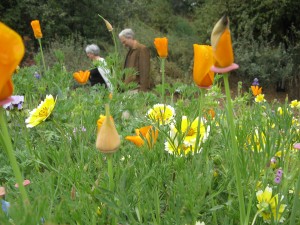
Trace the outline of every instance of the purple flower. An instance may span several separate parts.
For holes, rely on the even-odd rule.
[[[278,169],[276,173],[276,176],[281,178],[283,173],[282,169]]]
[[[277,177],[279,176],[275,177],[274,182],[278,184],[281,182],[281,177]]]
[[[22,107],[24,100],[24,96],[18,95],[14,96],[11,96],[12,101],[9,103],[3,105],[3,107],[7,110],[11,110],[15,107],[16,107],[20,110],[24,107]]]
[[[83,125],[82,128],[82,132],[86,132],[86,129]]]
[[[257,78],[254,78],[254,80],[252,84],[252,86],[259,86],[259,83]]]
[[[34,75],[35,78],[40,79],[41,77],[41,75],[37,72],[35,72]]]
[[[274,163],[274,165],[277,161],[275,157],[272,157],[271,159],[271,163]]]

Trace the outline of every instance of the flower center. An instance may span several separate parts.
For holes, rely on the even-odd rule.
[[[48,115],[48,108],[47,107],[43,107],[39,112],[39,116],[42,117],[44,117]]]

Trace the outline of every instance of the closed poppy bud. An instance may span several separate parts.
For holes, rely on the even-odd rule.
[[[113,31],[113,27],[112,26],[105,18],[104,21],[109,32],[112,32]]]
[[[90,75],[90,71],[88,70],[84,71],[80,71],[73,73],[73,76],[76,81],[81,84],[86,84],[88,80]]]
[[[104,21],[107,28],[109,32],[112,32],[113,30],[113,28],[111,24],[105,19],[100,15],[98,14],[99,17]]]
[[[32,22],[31,20],[31,24],[34,34],[35,38],[36,38],[38,39],[43,37],[41,30],[40,24],[39,20],[33,20]]]
[[[0,89],[0,101],[4,100],[11,96],[13,92],[13,85],[11,77],[22,59],[24,55],[25,50],[24,45],[22,39],[19,34],[18,34],[13,30],[4,24],[0,22],[0,66],[1,70]]]
[[[114,122],[110,117],[109,105],[107,103],[105,106],[106,113],[106,117],[102,125],[97,134],[96,145],[96,147],[100,152],[105,153],[113,153],[117,151],[120,145],[120,138],[115,126]]]
[[[213,58],[212,47],[207,45],[200,45],[194,44],[194,59],[193,76],[194,82],[201,88],[208,88],[213,84],[214,76],[214,72],[212,71],[211,70],[214,60]]]
[[[211,36],[211,43],[213,50],[213,54],[216,61],[214,66],[222,68],[230,66],[234,62],[234,58],[231,39],[231,36],[229,28],[229,20],[227,16],[223,16],[216,24],[213,29]]]
[[[160,58],[166,58],[168,55],[168,39],[165,37],[161,38],[155,38],[154,43],[158,54]]]

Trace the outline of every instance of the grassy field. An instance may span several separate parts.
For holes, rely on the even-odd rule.
[[[32,182],[25,187],[30,203],[24,209],[18,189],[14,186],[16,181],[8,159],[5,154],[1,154],[1,183],[6,189],[6,200],[11,204],[8,216],[1,212],[0,217],[1,224],[80,224],[194,224],[202,222],[206,224],[269,224],[299,224],[300,219],[299,208],[299,151],[292,146],[300,140],[299,127],[299,113],[300,103],[286,99],[285,103],[266,101],[256,102],[250,91],[241,93],[232,100],[233,119],[231,118],[225,94],[221,90],[219,83],[223,76],[217,76],[211,90],[200,90],[194,84],[190,85],[179,83],[170,85],[165,100],[161,99],[161,85],[147,93],[114,92],[112,99],[108,98],[108,92],[101,86],[77,85],[70,72],[65,70],[62,62],[57,62],[38,78],[35,73],[39,69],[35,66],[21,68],[14,77],[15,95],[24,95],[23,108],[6,111],[6,116],[15,154],[24,178]],[[121,144],[117,152],[112,155],[113,175],[113,186],[109,186],[110,178],[107,169],[107,155],[98,151],[95,146],[97,134],[97,121],[100,115],[105,115],[104,105],[109,103],[110,111],[121,139]],[[50,94],[56,99],[55,107],[47,120],[32,128],[27,128],[25,122],[30,112],[35,108]],[[174,109],[170,118],[161,124],[155,119],[149,117],[148,112],[157,104],[162,104]],[[124,137],[135,136],[135,130],[150,125],[159,133],[156,140],[152,134],[140,136],[144,143],[139,147]],[[236,138],[231,138],[233,124]],[[245,222],[240,222],[241,215]]]

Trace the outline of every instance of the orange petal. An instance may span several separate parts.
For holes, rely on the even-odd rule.
[[[212,32],[211,38],[211,42],[213,49],[213,54],[216,61],[214,66],[221,67],[227,67],[231,65],[234,61],[233,51],[232,47],[231,36],[229,28],[229,21],[228,17],[224,16],[217,23],[214,28]]]
[[[139,129],[139,134],[140,132],[142,136],[145,137],[146,137],[146,136],[151,128],[152,128],[151,124],[150,126],[145,126]]]
[[[168,55],[168,40],[165,36],[164,38],[155,38],[154,43],[155,46],[157,50],[158,55],[162,58],[166,58]]]
[[[193,77],[194,81],[198,86],[203,87],[208,87],[212,85],[213,84],[214,76],[214,72],[210,70],[213,64],[213,60],[212,47],[207,45],[200,45],[194,44],[194,60]]]
[[[125,139],[132,142],[133,143],[137,146],[139,147],[143,146],[144,142],[144,140],[139,136],[126,136]]]
[[[88,70],[84,71],[80,71],[73,73],[73,76],[76,81],[81,84],[86,84],[88,80],[90,75],[90,71]]]
[[[0,22],[0,66],[1,70],[0,89],[0,101],[7,98],[12,94],[13,90],[13,84],[11,78],[12,75],[22,59],[24,55],[25,50],[24,45],[22,39],[19,34],[14,31],[4,24]]]
[[[31,20],[31,24],[34,34],[35,38],[42,38],[43,36],[42,34],[39,20],[33,20],[32,22]]]
[[[259,88],[259,86],[251,86],[251,89],[254,96],[256,96],[262,93],[262,87]]]

